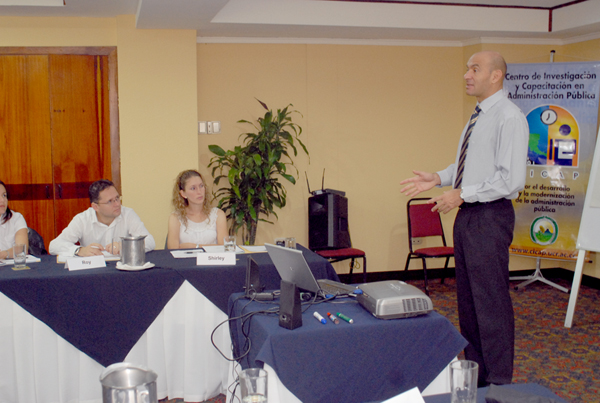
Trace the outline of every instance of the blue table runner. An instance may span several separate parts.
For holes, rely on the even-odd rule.
[[[184,281],[183,277],[174,270],[158,268],[135,272],[126,272],[117,270],[114,262],[108,262],[106,268],[101,268],[77,271],[68,271],[63,264],[56,263],[56,256],[42,256],[42,262],[30,264],[31,270],[13,271],[11,266],[0,266],[0,291],[73,345],[104,366],[123,361],[127,354],[158,315]]]
[[[56,262],[56,256],[41,256],[41,263],[31,263],[29,270],[13,271],[11,266],[0,266],[0,291],[81,351],[104,366],[123,361],[131,349],[152,323],[186,279],[220,309],[226,311],[228,298],[232,293],[243,291],[248,255],[237,255],[236,266],[196,266],[196,258],[175,259],[167,249],[146,253],[146,260],[155,264],[155,268],[132,272],[117,270],[115,262],[107,262],[107,267],[75,271],[69,271]],[[278,288],[280,279],[267,253],[258,253],[250,255],[259,263],[261,279],[269,288]],[[316,278],[338,279],[333,267],[324,259],[300,246],[304,253]]]
[[[235,353],[238,357],[243,353],[247,335],[251,342],[248,356],[241,360],[242,367],[262,367],[265,362],[274,369],[282,383],[304,403],[338,402],[355,403],[386,400],[416,386],[423,391],[468,343],[448,320],[435,312],[412,318],[389,320],[376,319],[354,300],[347,304],[327,303],[310,306],[303,315],[303,326],[294,330],[279,327],[277,315],[254,315],[242,330],[240,320],[230,323]],[[278,305],[278,300],[271,304],[252,302],[240,298],[243,294],[235,294],[229,299],[233,317],[252,311],[269,309]],[[355,320],[353,324],[342,322],[336,326],[328,318],[325,326],[313,317],[315,310],[325,317],[327,312],[341,312]]]

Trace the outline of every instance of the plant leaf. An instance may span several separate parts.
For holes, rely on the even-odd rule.
[[[256,98],[255,98],[263,107],[264,109],[269,110],[268,106],[263,102],[259,100]]]
[[[221,157],[225,156],[226,154],[226,153],[220,146],[216,145],[209,145],[209,150],[213,153]]]

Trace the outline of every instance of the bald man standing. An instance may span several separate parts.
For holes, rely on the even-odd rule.
[[[470,57],[464,77],[467,95],[477,98],[477,106],[461,135],[455,163],[436,173],[413,171],[416,176],[402,181],[402,192],[411,198],[434,187],[453,186],[451,190],[429,200],[436,205],[431,210],[446,213],[458,207],[454,228],[454,241],[458,307],[461,332],[470,344],[465,349],[465,358],[479,363],[479,386],[511,383],[514,357],[514,313],[509,292],[509,249],[513,236],[515,217],[512,201],[525,186],[527,152],[529,135],[527,121],[521,110],[507,98],[503,91],[503,80],[506,73],[506,63],[499,53],[484,50]]]

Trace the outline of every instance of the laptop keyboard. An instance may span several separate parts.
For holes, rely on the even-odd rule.
[[[321,289],[325,294],[338,295],[345,294],[349,294],[356,290],[356,287],[351,285],[346,284],[334,281],[332,280],[322,279],[317,281]]]

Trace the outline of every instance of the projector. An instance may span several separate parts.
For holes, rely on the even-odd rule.
[[[360,304],[375,317],[381,319],[391,319],[412,317],[429,313],[433,310],[431,299],[427,295],[417,288],[398,280],[390,280],[363,284],[357,286],[363,293],[357,295],[357,299]]]

